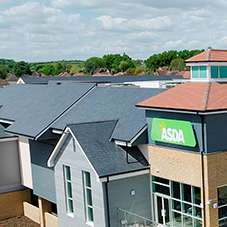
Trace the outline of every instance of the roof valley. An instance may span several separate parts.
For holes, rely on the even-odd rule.
[[[202,111],[206,111],[209,97],[211,84],[212,83],[208,82],[206,88],[204,99],[203,106],[202,107]]]

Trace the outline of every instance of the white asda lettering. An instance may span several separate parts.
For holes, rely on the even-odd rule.
[[[168,141],[179,142],[185,143],[183,132],[182,130],[177,131],[176,129],[166,128],[168,129],[164,128],[162,130],[162,135],[161,139],[164,140],[164,139]]]

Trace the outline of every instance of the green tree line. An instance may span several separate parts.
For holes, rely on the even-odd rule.
[[[17,77],[22,77],[25,73],[30,75],[34,72],[38,72],[42,73],[47,76],[51,75],[56,76],[63,70],[65,70],[73,74],[77,72],[81,71],[88,75],[92,73],[95,73],[98,68],[105,68],[109,70],[112,74],[117,73],[122,71],[127,72],[131,75],[137,75],[143,71],[142,68],[147,68],[148,74],[152,74],[152,72],[160,67],[165,66],[169,66],[173,70],[188,70],[184,62],[187,59],[204,51],[204,49],[200,50],[187,50],[177,51],[175,50],[165,51],[161,53],[151,55],[147,60],[139,60],[141,59],[133,60],[131,57],[124,53],[123,55],[117,54],[107,54],[102,57],[91,57],[85,61],[77,60],[72,60],[68,61],[64,60],[60,61],[42,62],[38,62],[28,63],[23,61],[17,62],[11,59],[0,59],[0,78],[4,79],[8,76],[10,72],[14,72]]]

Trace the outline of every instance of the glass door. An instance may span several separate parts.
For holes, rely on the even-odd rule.
[[[155,201],[155,210],[156,222],[165,226],[170,226],[170,199],[166,197],[164,197],[156,194],[154,195]]]

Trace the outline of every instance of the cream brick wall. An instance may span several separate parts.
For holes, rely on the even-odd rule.
[[[171,149],[152,146],[148,146],[149,154],[149,162],[151,166],[150,171],[151,175],[153,175],[180,182],[200,187],[202,188],[202,163],[201,154],[193,153]],[[213,208],[213,203],[218,203],[217,187],[227,184],[227,152],[223,152],[214,154],[204,155],[204,178],[205,200],[205,221],[206,227],[218,227],[218,208]],[[212,200],[210,204],[206,204],[207,200]],[[202,193],[202,202],[203,200],[203,191]]]
[[[30,202],[30,189],[25,189],[27,190],[23,190],[12,192],[0,194],[0,220],[3,220],[8,218],[13,217],[24,214],[23,209],[23,202]]]
[[[192,153],[171,149],[152,146],[149,146],[149,162],[151,166],[150,171],[151,174],[157,176],[184,183],[189,184],[196,186],[201,187],[202,178],[201,160],[201,155],[199,154]]]

